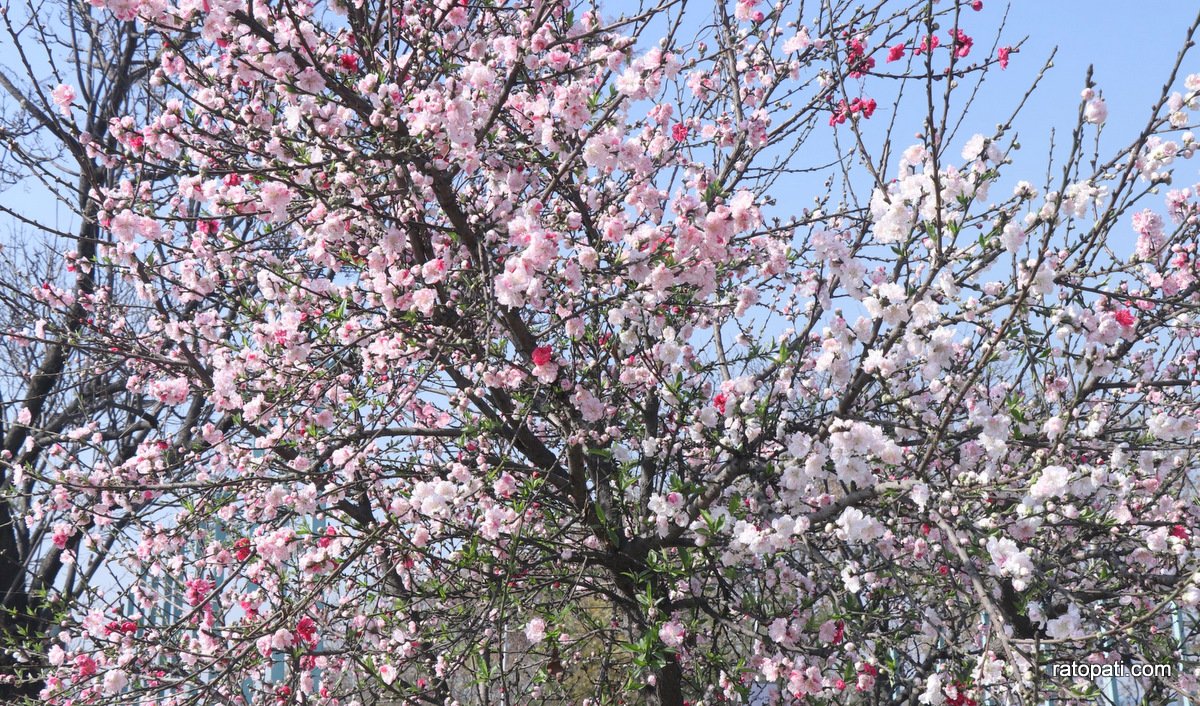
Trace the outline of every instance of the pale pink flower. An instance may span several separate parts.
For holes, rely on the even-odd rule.
[[[529,642],[535,644],[540,642],[546,638],[546,624],[543,618],[537,617],[529,621],[524,630],[524,634]]]
[[[110,695],[118,694],[125,689],[129,682],[127,675],[123,670],[116,669],[107,672],[104,677],[103,683],[103,687],[105,694]]]
[[[436,290],[429,288],[422,288],[413,293],[413,307],[423,315],[428,316],[432,314],[437,301],[437,294]]]
[[[681,623],[673,620],[661,626],[659,630],[659,637],[663,644],[669,647],[679,647],[683,642],[687,633],[686,629]]]
[[[1084,116],[1086,122],[1099,125],[1105,122],[1108,113],[1106,104],[1104,100],[1100,98],[1093,98],[1085,105]]]
[[[65,84],[58,84],[51,92],[52,100],[64,116],[70,116],[72,104],[76,96],[75,90],[72,86]]]

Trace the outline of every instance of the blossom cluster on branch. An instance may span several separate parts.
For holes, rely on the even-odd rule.
[[[86,193],[95,247],[63,261],[69,277],[33,290],[43,327],[96,369],[120,371],[120,389],[146,417],[124,455],[86,414],[49,432],[39,408],[15,407],[9,417],[50,460],[35,468],[5,455],[4,473],[30,500],[24,517],[68,563],[103,544],[106,572],[29,642],[35,670],[21,672],[46,704],[660,704],[779,703],[948,704],[1089,702],[1097,684],[1051,674],[1054,663],[1139,660],[1179,665],[1172,678],[1142,683],[1144,694],[1197,694],[1197,664],[1181,651],[1180,614],[1199,605],[1196,484],[1199,186],[1179,187],[1194,155],[1200,74],[1187,75],[1185,51],[1144,131],[1122,150],[1100,151],[1109,108],[1088,76],[1070,143],[1045,177],[1017,173],[1011,118],[990,134],[959,135],[954,107],[992,71],[1011,70],[1020,45],[982,39],[991,8],[980,2],[647,3],[625,13],[570,0],[91,0],[95,12],[142,38],[150,56],[144,102],[78,138],[80,157],[108,175]],[[51,90],[47,120],[71,124],[90,94],[65,81]]]

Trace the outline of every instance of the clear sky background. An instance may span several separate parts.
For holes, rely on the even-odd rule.
[[[1007,70],[989,71],[979,98],[957,136],[950,153],[955,159],[963,142],[974,132],[989,134],[999,120],[1007,117],[1053,52],[1054,63],[1014,124],[1022,149],[1011,154],[1014,163],[1004,168],[993,198],[1006,196],[1013,181],[1024,178],[1039,186],[1051,162],[1058,176],[1077,117],[1089,64],[1093,67],[1093,83],[1108,105],[1108,118],[1100,134],[1100,155],[1102,159],[1129,145],[1146,125],[1192,23],[1200,11],[1200,2],[1189,0],[1015,0],[1009,3],[984,0],[984,10],[974,17],[965,16],[963,21],[978,22],[976,49],[987,52],[1001,20],[1005,21],[1001,44],[1014,45],[1025,39],[1019,54],[1014,54]],[[1172,165],[1177,173],[1172,186],[1178,188],[1200,183],[1200,162],[1179,160]],[[1118,253],[1130,253],[1136,237],[1127,221],[1116,226],[1109,240]],[[1200,73],[1200,47],[1193,47],[1186,56],[1171,90],[1184,91],[1183,80],[1189,73]],[[1090,126],[1085,132],[1085,144],[1092,148],[1095,132]],[[1049,154],[1052,130],[1056,132],[1053,155]],[[1143,203],[1156,208],[1160,202],[1152,197]],[[900,140],[912,130],[899,130]]]
[[[1007,44],[1027,36],[1027,42],[1006,71],[989,73],[989,101],[1000,100],[1003,108],[1019,97],[1056,45],[1058,49],[1052,69],[1018,121],[1024,149],[1020,159],[1045,159],[1046,136],[1052,126],[1062,130],[1073,126],[1087,69],[1092,64],[1096,86],[1103,94],[1110,110],[1101,145],[1111,149],[1128,144],[1146,124],[1150,110],[1184,41],[1186,31],[1200,10],[1200,4],[1192,0],[1015,0],[1008,6]],[[1192,48],[1182,67],[1176,88],[1182,91],[1182,79],[1189,73],[1200,73],[1200,49]],[[1005,6],[995,0],[985,0],[984,14],[1000,14]],[[1189,180],[1197,177],[1196,167],[1182,166],[1180,176]]]

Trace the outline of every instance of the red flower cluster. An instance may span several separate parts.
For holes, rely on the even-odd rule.
[[[846,63],[848,71],[848,75],[852,78],[859,78],[874,67],[876,63],[875,59],[866,55],[866,48],[861,39],[853,38],[847,41],[847,52]]]
[[[937,48],[940,44],[940,39],[934,35],[927,35],[913,51],[914,55],[920,55],[928,51],[931,51]]]
[[[977,706],[977,701],[967,696],[964,690],[964,686],[959,682],[955,682],[956,691],[953,697],[948,697],[945,702],[949,706]]]
[[[973,45],[973,38],[960,29],[956,28],[950,31],[950,35],[952,42],[951,50],[955,57],[960,58],[965,58],[969,53]]]
[[[861,113],[862,117],[869,119],[873,114],[876,109],[877,105],[876,101],[872,98],[863,99],[856,98],[848,103],[844,99],[839,102],[834,110],[829,122],[831,126],[844,123],[852,115]]]
[[[317,641],[316,634],[316,623],[314,619],[308,616],[304,616],[298,622],[294,632],[299,639],[311,645],[315,645]]]
[[[541,366],[550,363],[553,357],[552,349],[548,346],[541,346],[534,349],[531,355],[533,363],[537,366]]]
[[[123,621],[110,621],[105,627],[105,634],[119,633],[127,635],[135,633],[138,628],[137,622],[130,620]]]

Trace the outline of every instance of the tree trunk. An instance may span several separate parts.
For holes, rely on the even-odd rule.
[[[668,655],[667,664],[657,671],[654,699],[652,703],[656,706],[683,706],[684,702],[682,688],[682,671],[675,655]]]

